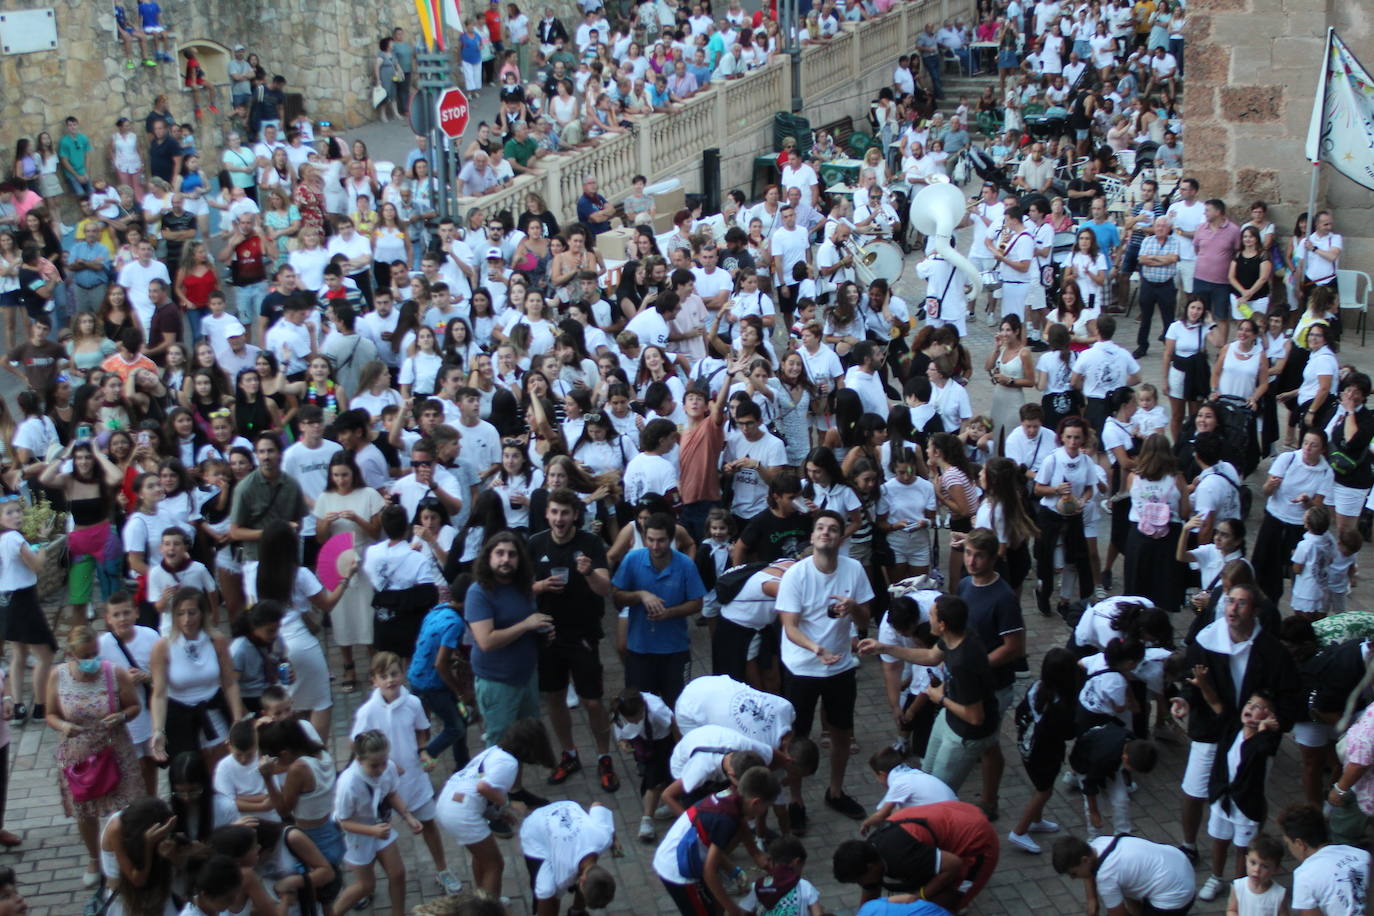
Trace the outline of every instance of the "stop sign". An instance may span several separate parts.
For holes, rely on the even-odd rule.
[[[468,124],[470,111],[468,99],[462,90],[456,87],[452,87],[443,91],[439,96],[437,102],[437,117],[439,130],[448,137],[456,139],[462,136]]]

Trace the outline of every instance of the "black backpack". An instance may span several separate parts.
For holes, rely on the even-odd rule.
[[[753,562],[730,567],[719,575],[715,581],[716,594],[719,604],[723,606],[734,600],[751,577],[758,572],[769,567],[772,562]]]

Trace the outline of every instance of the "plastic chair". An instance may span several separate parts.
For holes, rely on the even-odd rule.
[[[1371,276],[1363,271],[1339,269],[1336,277],[1340,311],[1343,326],[1347,311],[1358,313],[1357,327],[1361,335],[1361,346],[1365,344],[1368,303],[1371,286]]]
[[[848,146],[849,151],[853,158],[862,159],[865,152],[870,148],[878,144],[874,137],[866,133],[859,131],[853,131],[849,137]]]
[[[986,136],[991,138],[1002,132],[1003,118],[999,112],[984,111],[977,113],[976,122],[978,129]]]

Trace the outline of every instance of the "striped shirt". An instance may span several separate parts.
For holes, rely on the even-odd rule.
[[[1162,244],[1155,235],[1148,236],[1141,244],[1139,256],[1180,255],[1180,245],[1177,237],[1171,234]],[[1142,280],[1158,283],[1173,281],[1177,273],[1177,262],[1163,266],[1148,266],[1142,263],[1139,268]]]

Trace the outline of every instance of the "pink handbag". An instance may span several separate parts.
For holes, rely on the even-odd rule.
[[[89,802],[103,797],[116,790],[120,781],[120,774],[113,746],[106,746],[94,754],[63,768],[63,774],[74,802]],[[111,714],[118,710],[111,663],[103,660],[102,667]]]

